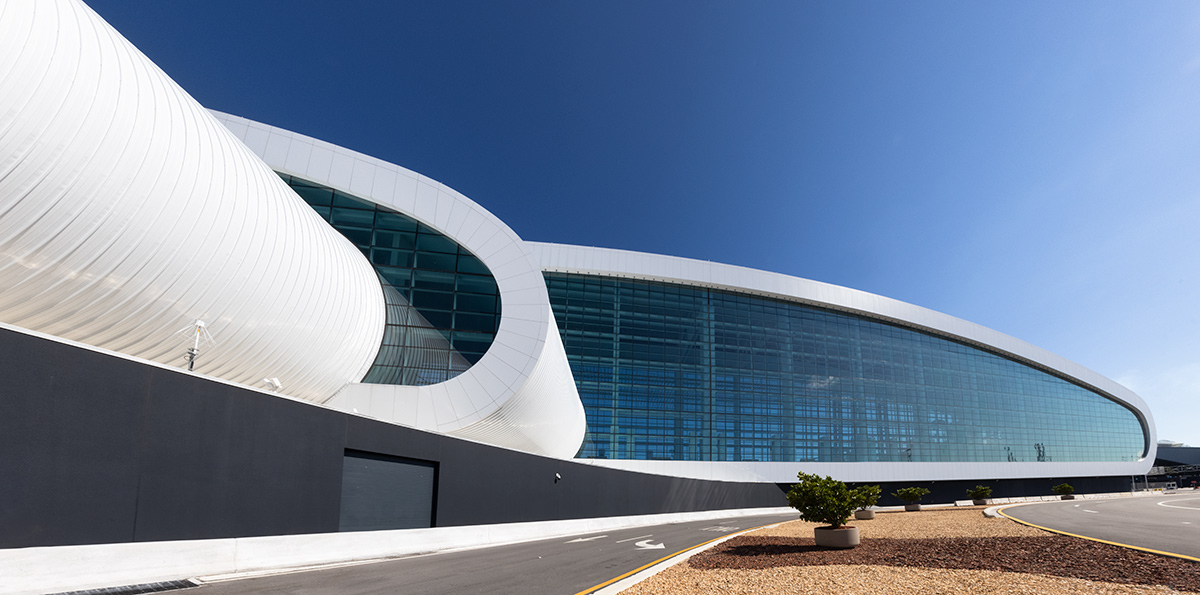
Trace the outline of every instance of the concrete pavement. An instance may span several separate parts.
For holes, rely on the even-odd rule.
[[[1184,557],[1200,561],[1200,492],[1189,491],[1175,494],[1164,494],[1106,500],[1071,500],[1006,507],[1001,510],[1002,514],[1016,520],[1051,530],[1180,557]]]
[[[697,521],[640,527],[481,549],[419,556],[375,563],[209,583],[194,591],[198,595],[275,594],[287,593],[364,595],[404,593],[414,595],[431,595],[485,593],[489,595],[524,594],[567,595],[592,592],[611,580],[656,561],[712,540],[752,528],[798,518],[796,513]]]

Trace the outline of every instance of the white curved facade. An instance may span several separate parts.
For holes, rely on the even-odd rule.
[[[1139,397],[1111,380],[1027,343],[947,315],[864,292],[758,270],[687,259],[615,250],[525,242],[491,213],[447,186],[395,165],[283,129],[204,109],[78,0],[10,0],[0,6],[0,211],[0,322],[165,364],[182,366],[191,320],[204,319],[217,342],[202,348],[195,372],[260,388],[265,378],[278,378],[286,394],[385,421],[544,455],[569,459],[578,451],[586,431],[585,415],[551,305],[544,273],[575,273],[675,283],[757,295],[846,312],[953,339],[1031,366],[1128,406],[1142,426],[1147,440],[1145,459],[1134,462],[880,462],[837,463],[586,460],[594,464],[676,476],[745,481],[791,482],[798,467],[853,482],[1142,474],[1153,462],[1156,438],[1149,410]],[[473,366],[450,380],[422,387],[361,383],[378,353],[386,322],[384,291],[371,265],[356,248],[316,214],[275,172],[331,188],[395,211],[440,232],[477,256],[495,279],[501,302],[499,325],[490,347]]]
[[[831,475],[844,481],[920,481],[989,478],[1062,477],[1145,474],[1153,463],[1156,450],[1155,426],[1148,407],[1139,396],[1112,380],[1036,346],[982,326],[935,311],[858,290],[760,270],[691,259],[612,249],[531,242],[527,243],[545,272],[585,274],[682,284],[762,296],[837,310],[885,321],[966,342],[1076,382],[1127,406],[1138,417],[1146,436],[1146,455],[1137,462],[740,462],[613,460],[586,459],[591,464],[676,476],[742,481],[793,482],[798,466],[807,472]]]
[[[389,421],[547,455],[570,458],[579,447],[585,428],[583,412],[552,318],[541,274],[521,240],[494,216],[451,189],[402,169],[321,142],[209,113],[87,7],[75,0],[16,0],[0,9],[0,219],[0,322],[169,365],[182,365],[192,334],[180,331],[203,319],[216,343],[201,345],[195,373],[262,388],[265,378],[278,378],[283,393]],[[476,254],[493,273],[504,305],[499,328],[490,350],[468,372],[432,386],[359,385],[378,352],[385,324],[384,292],[373,269],[358,250],[317,215],[272,170],[290,173],[399,211],[445,233]]]
[[[486,355],[465,372],[445,382],[426,386],[406,386],[375,384],[348,384],[328,405],[392,422],[536,453],[569,459],[578,450],[586,429],[584,413],[553,317],[543,277],[525,242],[495,216],[453,189],[406,169],[317,139],[214,111],[214,115],[275,171],[326,186],[396,211],[437,230],[466,248],[485,264],[498,284],[502,305],[500,326]]]
[[[316,215],[270,169],[143,55],[82,3],[66,0],[10,0],[0,5],[0,242],[0,321],[165,364],[182,365],[191,333],[176,334],[197,319],[205,321],[217,344],[202,345],[195,372],[253,386],[263,387],[263,378],[278,378],[286,394],[321,402],[364,374],[377,352],[384,322],[384,300],[372,268],[357,250]]]

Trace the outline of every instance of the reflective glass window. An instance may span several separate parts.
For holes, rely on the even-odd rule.
[[[587,415],[588,432],[579,457],[602,458],[732,461],[843,462],[908,461],[1133,461],[1143,456],[1147,438],[1135,413],[1120,403],[1070,381],[991,352],[887,322],[770,298],[677,285],[584,275],[546,273],[550,300]]]
[[[280,176],[321,216],[361,250],[378,272],[386,301],[387,317],[381,348],[374,364],[363,381],[373,383],[419,385],[442,382],[460,374],[481,358],[494,338],[500,314],[500,300],[496,283],[485,265],[467,250],[439,232],[404,215],[349,195],[287,175]]]

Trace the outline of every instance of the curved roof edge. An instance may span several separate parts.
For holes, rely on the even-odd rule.
[[[1146,403],[1134,392],[1114,381],[1089,369],[1029,343],[980,325],[929,309],[863,291],[762,270],[693,259],[614,249],[536,242],[526,242],[544,272],[594,274],[693,285],[805,303],[818,307],[848,312],[951,338],[1015,360],[1102,394],[1130,408],[1142,424],[1147,443],[1143,461],[1136,464],[1148,469],[1155,456],[1157,438],[1153,419]]]
[[[586,426],[583,409],[565,354],[552,346],[559,340],[543,276],[526,244],[506,224],[473,201],[445,185],[393,164],[304,135],[212,110],[213,115],[274,170],[320,184],[397,211],[439,231],[471,251],[487,267],[498,284],[501,300],[501,322],[492,344],[482,358],[461,375],[439,384],[420,386],[350,384],[328,402],[331,406],[394,423],[440,432],[470,436],[493,444],[561,458],[573,457],[582,442]],[[554,412],[555,419],[548,423],[547,412]]]

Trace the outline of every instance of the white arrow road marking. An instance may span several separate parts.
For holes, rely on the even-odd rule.
[[[1200,498],[1175,498],[1168,501],[1163,501],[1157,502],[1157,505],[1170,508],[1175,508],[1189,510],[1196,510],[1200,508],[1192,506],[1179,506],[1171,503],[1186,502],[1196,500],[1200,500]]]
[[[568,543],[587,542],[605,538],[609,536],[606,535],[597,536],[586,538],[580,538],[565,542]]]
[[[655,545],[651,545],[651,540],[647,539],[642,541],[636,542],[634,545],[641,549],[664,549],[666,544],[660,543]]]
[[[652,537],[652,534],[647,534],[649,535],[645,535],[627,539],[617,541],[614,543],[622,543],[635,540],[643,539],[647,538]]]

